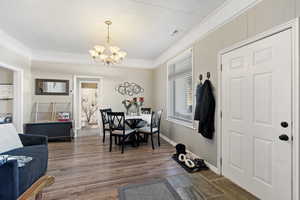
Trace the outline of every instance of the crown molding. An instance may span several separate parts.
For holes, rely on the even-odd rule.
[[[18,54],[26,57],[31,58],[32,54],[31,49],[26,46],[22,43],[9,35],[7,33],[0,29],[0,45],[4,47],[13,51]]]
[[[53,62],[62,63],[78,64],[95,65],[100,65],[105,66],[101,63],[98,63],[94,61],[93,60],[90,56],[89,54],[78,54],[63,52],[43,51],[33,51],[32,58],[33,61]],[[135,59],[127,58],[125,59],[124,59],[122,63],[118,64],[116,64],[113,66],[124,67],[139,68],[146,69],[150,69],[154,67],[153,62],[152,60]]]
[[[185,50],[193,45],[197,41],[204,37],[208,34],[214,31],[223,25],[229,22],[257,4],[263,0],[227,0],[219,7],[213,12],[202,20],[197,26],[190,31],[182,38],[180,40],[170,47],[154,60],[154,68],[158,67]]]
[[[34,61],[54,62],[61,63],[79,64],[96,65],[103,65],[100,63],[95,63],[88,54],[78,54],[62,52],[46,51],[36,51],[31,49],[16,39],[9,35],[7,33],[0,29],[0,45],[6,48],[11,50],[20,55],[28,58]],[[138,59],[126,58],[122,63],[114,65],[120,67],[127,67],[136,68],[149,69],[154,68],[153,61],[151,60]]]

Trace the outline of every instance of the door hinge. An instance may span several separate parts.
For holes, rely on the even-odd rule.
[[[220,159],[220,166],[222,166],[222,156]]]
[[[223,69],[223,67],[222,63],[220,67],[221,73]]]
[[[222,120],[222,111],[220,111],[220,117]]]

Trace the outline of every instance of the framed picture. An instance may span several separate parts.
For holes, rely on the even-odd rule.
[[[65,80],[47,79],[36,79],[35,84],[36,82],[35,94],[38,95],[63,95],[68,96],[69,94],[69,80]]]

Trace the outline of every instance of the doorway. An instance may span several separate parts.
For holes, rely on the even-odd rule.
[[[221,141],[219,145],[220,165],[221,173],[259,198],[267,200],[298,199],[299,164],[298,109],[299,105],[298,58],[298,19],[246,41],[234,46],[221,52],[220,57],[222,70],[220,74],[221,79],[220,100],[219,105],[222,112],[220,123]]]
[[[86,130],[91,130],[92,132],[92,129],[98,128],[98,119],[97,112],[99,108],[99,99],[100,93],[99,89],[100,87],[100,83],[96,81],[80,81],[80,90],[79,95],[80,105],[79,103],[80,109],[79,108],[80,113],[80,117],[81,129]]]
[[[75,84],[74,85],[74,107],[75,125],[76,129],[75,133],[75,137],[98,135],[100,134],[99,121],[99,108],[101,104],[102,94],[102,78],[93,76],[75,76],[74,79]]]

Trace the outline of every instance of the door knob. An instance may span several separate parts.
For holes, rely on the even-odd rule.
[[[281,125],[283,128],[287,128],[288,126],[288,122],[284,121],[280,123],[282,124]]]
[[[279,139],[283,141],[288,141],[289,139],[289,137],[285,134],[283,134],[279,136]]]

